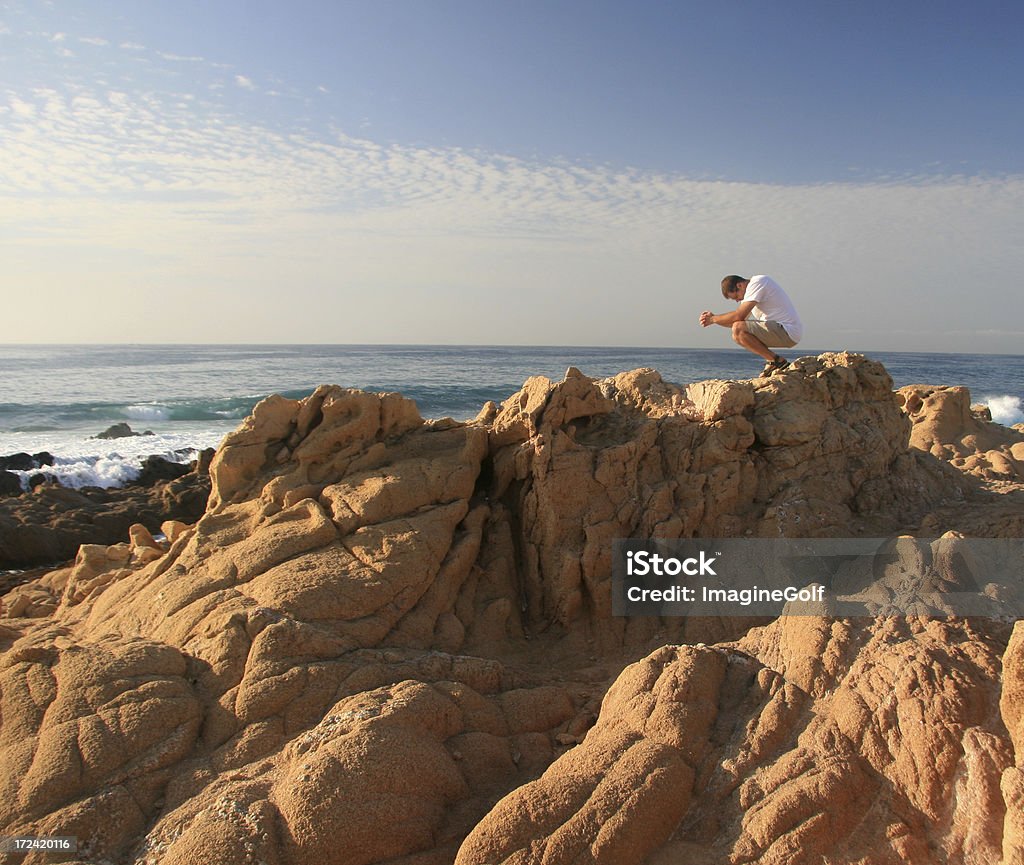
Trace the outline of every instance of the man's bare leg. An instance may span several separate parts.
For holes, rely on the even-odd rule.
[[[768,361],[774,361],[779,357],[773,350],[769,348],[759,339],[748,331],[744,320],[732,323],[732,334],[734,341],[742,347],[760,356]]]

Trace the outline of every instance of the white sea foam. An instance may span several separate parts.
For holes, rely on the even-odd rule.
[[[989,406],[993,421],[1007,426],[1011,426],[1018,423],[1024,423],[1024,409],[1021,398],[1009,395],[987,397],[982,401]]]
[[[197,424],[179,424],[184,428],[171,433],[128,437],[112,440],[100,440],[82,433],[14,433],[0,434],[0,454],[49,452],[55,457],[54,465],[26,471],[15,471],[25,489],[30,477],[39,474],[51,476],[64,486],[72,487],[95,486],[106,488],[122,486],[136,479],[146,458],[151,455],[161,456],[170,461],[186,463],[194,459],[200,450],[218,446],[223,437],[234,425]]]
[[[140,473],[140,466],[131,461],[126,460],[116,453],[104,457],[69,459],[57,458],[53,466],[31,472],[18,472],[23,478],[23,486],[27,486],[27,476],[40,472],[55,477],[62,486],[78,489],[87,486],[92,486],[104,488],[119,487],[136,480]]]
[[[27,490],[30,477],[41,474],[57,481],[60,485],[76,489],[89,486],[104,488],[121,487],[137,479],[140,475],[143,456],[137,455],[127,457],[119,453],[113,452],[103,455],[68,457],[55,457],[53,465],[26,471],[13,471],[19,477],[23,488]],[[184,453],[167,453],[159,455],[173,462],[186,462],[195,457],[195,451]]]

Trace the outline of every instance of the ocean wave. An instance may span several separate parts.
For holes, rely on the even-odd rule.
[[[166,406],[154,404],[148,404],[144,405],[130,405],[124,411],[125,416],[130,420],[157,421],[165,421],[169,419],[172,413],[170,409]]]
[[[1024,423],[1024,406],[1020,397],[1008,395],[990,396],[983,399],[984,403],[988,405],[993,421],[1006,426],[1011,426],[1018,423]]]
[[[143,402],[108,403],[100,402],[20,404],[16,403],[0,404],[0,429],[25,432],[62,429],[95,425],[97,433],[113,423],[125,421],[149,424],[164,424],[197,421],[242,420],[262,397],[245,396],[230,398]]]
[[[104,457],[56,458],[53,466],[29,471],[15,471],[24,489],[28,490],[30,477],[41,475],[66,487],[77,489],[85,487],[99,487],[105,489],[124,486],[136,480],[141,473],[141,461],[137,459],[126,459],[116,454]]]
[[[197,423],[173,433],[140,436],[111,440],[101,440],[88,436],[69,434],[0,435],[0,454],[46,451],[54,456],[54,464],[37,469],[15,471],[24,490],[28,488],[30,477],[42,475],[64,486],[75,488],[94,486],[104,488],[119,487],[136,481],[148,456],[158,456],[171,462],[187,463],[195,459],[201,450],[218,446],[231,425],[220,424],[213,428],[206,424]]]

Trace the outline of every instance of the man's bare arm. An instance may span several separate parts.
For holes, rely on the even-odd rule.
[[[741,303],[734,311],[721,314],[715,314],[708,311],[701,312],[700,323],[704,328],[714,323],[725,327],[730,327],[734,322],[746,320],[749,315],[756,304],[756,301],[746,301]]]

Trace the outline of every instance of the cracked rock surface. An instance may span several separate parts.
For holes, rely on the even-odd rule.
[[[539,378],[471,422],[424,421],[408,398],[323,386],[302,401],[273,397],[262,402],[214,456],[207,510],[193,525],[167,524],[163,543],[139,525],[122,545],[83,545],[73,566],[49,573],[5,595],[0,631],[0,834],[78,835],[82,862],[482,865],[489,863],[1024,863],[1024,626],[1004,621],[944,618],[619,619],[611,615],[611,542],[616,538],[1020,535],[1024,514],[1014,468],[1021,436],[962,408],[960,399],[894,389],[883,367],[858,355],[832,354],[801,359],[768,380],[673,385],[646,369],[596,381],[571,368],[561,383]]]

